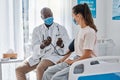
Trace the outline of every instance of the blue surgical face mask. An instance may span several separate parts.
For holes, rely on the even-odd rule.
[[[74,24],[78,25],[78,24],[74,18],[73,19]]]
[[[44,18],[44,22],[47,26],[48,25],[54,24],[53,23],[54,18],[53,17],[49,17],[45,19]]]

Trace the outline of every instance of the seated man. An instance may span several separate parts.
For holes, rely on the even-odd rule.
[[[20,66],[19,65],[16,69],[16,72],[17,80],[26,80],[25,74],[35,69],[36,69],[37,76],[37,80],[41,80],[42,78],[42,76],[44,72],[48,67],[53,65],[56,64],[57,61],[62,57],[63,57],[62,55],[66,52],[68,45],[66,44],[70,44],[67,42],[69,42],[69,38],[67,32],[65,28],[59,24],[54,22],[53,14],[51,10],[52,9],[50,9],[46,7],[41,10],[41,17],[44,22],[44,23],[40,25],[33,30],[32,39],[32,44],[33,52],[32,56],[31,56],[26,60],[21,63]]]

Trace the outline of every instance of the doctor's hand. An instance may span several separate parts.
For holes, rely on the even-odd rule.
[[[74,60],[68,59],[63,62],[65,62],[70,65],[74,63]]]
[[[42,41],[42,45],[41,43],[40,47],[42,49],[46,48],[45,47],[50,45],[52,41],[51,37],[47,37],[47,39]]]
[[[59,46],[61,48],[63,48],[64,47],[63,40],[60,38],[59,37],[56,43],[58,47]]]

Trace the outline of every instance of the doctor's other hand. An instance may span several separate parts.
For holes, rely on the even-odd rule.
[[[45,45],[48,46],[51,44],[52,40],[50,36],[47,37],[47,43],[46,41]]]
[[[50,45],[52,41],[51,37],[47,37],[47,39],[42,41],[42,45],[41,43],[40,47],[42,49],[46,48],[45,47]]]
[[[59,37],[56,43],[58,47],[59,46],[61,48],[63,48],[64,47],[63,40],[60,38]]]

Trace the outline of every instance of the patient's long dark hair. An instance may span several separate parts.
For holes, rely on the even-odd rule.
[[[92,17],[91,12],[87,4],[85,3],[83,4],[79,4],[75,6],[74,6],[72,10],[73,10],[73,14],[78,15],[76,14],[81,14],[83,17],[85,21],[86,25],[88,25],[92,28],[97,32],[97,29],[95,25]]]

